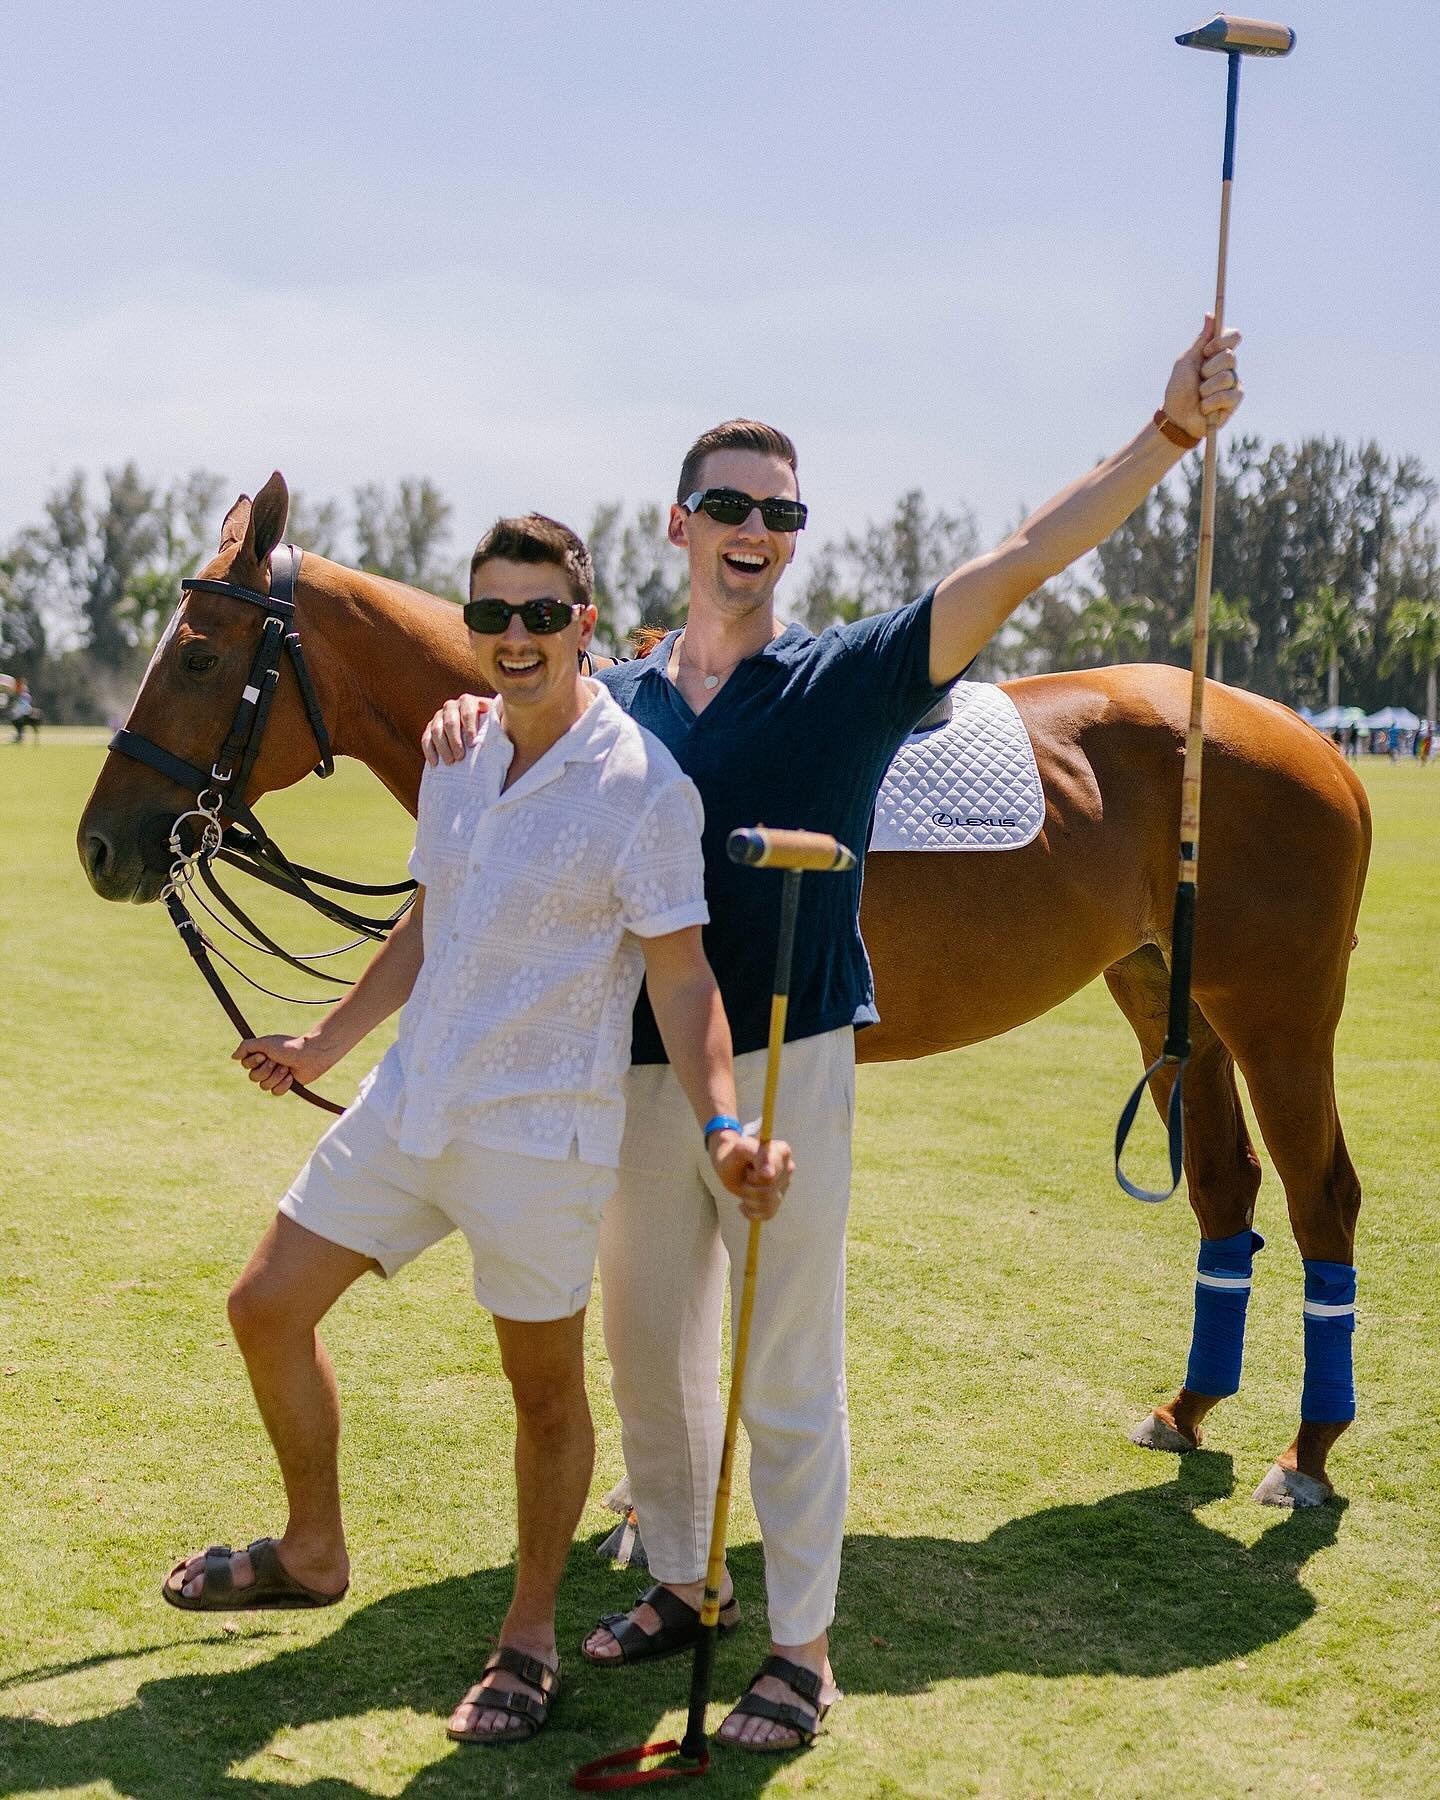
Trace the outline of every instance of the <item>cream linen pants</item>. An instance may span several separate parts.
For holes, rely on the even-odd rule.
[[[723,1436],[719,1380],[720,1329],[727,1261],[733,1265],[732,1318],[738,1310],[748,1224],[711,1169],[691,1107],[669,1065],[641,1065],[626,1077],[627,1120],[617,1187],[602,1218],[599,1256],[605,1332],[627,1471],[653,1576],[677,1584],[703,1578]],[[854,1093],[854,1033],[849,1027],[785,1045],[775,1115],[775,1133],[793,1144],[797,1172],[775,1218],[763,1226],[741,1416],[751,1445],[750,1484],[763,1541],[771,1637],[780,1645],[805,1644],[827,1629],[834,1617],[849,1474],[848,1412],[844,1360],[844,1236],[849,1197]],[[740,1113],[752,1122],[761,1112],[766,1053],[758,1050],[735,1058]]]

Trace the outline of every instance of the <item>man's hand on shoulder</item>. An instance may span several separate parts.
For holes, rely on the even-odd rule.
[[[708,1144],[712,1165],[725,1187],[740,1200],[740,1212],[750,1220],[768,1220],[775,1215],[794,1172],[794,1160],[790,1145],[782,1139],[763,1144],[756,1138],[725,1129],[713,1133]]]
[[[430,766],[451,765],[463,760],[478,738],[481,722],[492,703],[488,698],[468,693],[447,701],[432,717],[422,733],[421,745],[426,761]]]

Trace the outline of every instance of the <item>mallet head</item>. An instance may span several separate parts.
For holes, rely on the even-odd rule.
[[[1177,37],[1175,41],[1182,46],[1226,53],[1276,57],[1288,55],[1295,45],[1296,35],[1292,28],[1275,22],[1238,17],[1221,13],[1204,25]]]
[[[802,871],[843,872],[854,868],[856,860],[853,851],[828,834],[760,826],[732,830],[726,843],[730,861],[752,867]]]

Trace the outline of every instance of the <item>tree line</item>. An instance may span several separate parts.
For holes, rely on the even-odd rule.
[[[1440,643],[1440,543],[1431,517],[1438,486],[1414,457],[1388,457],[1376,444],[1312,438],[1294,446],[1242,436],[1227,442],[1220,460],[1210,662],[1212,675],[1295,704],[1355,703],[1369,710],[1395,700],[1435,720]],[[50,492],[40,517],[0,548],[0,670],[24,675],[51,720],[98,723],[123,714],[178,595],[178,581],[212,554],[228,484],[204,470],[167,485],[147,481],[133,463],[107,473],[96,489],[78,472]],[[1138,659],[1188,664],[1201,459],[1192,456],[1089,559],[1030,597],[986,651],[977,673],[994,679]],[[965,504],[934,507],[917,489],[900,496],[887,516],[816,547],[780,609],[814,629],[899,605],[982,547],[975,513]],[[309,550],[451,598],[461,597],[468,558],[458,554],[453,506],[433,482],[418,478],[357,487],[345,503],[293,495],[288,536]],[[665,541],[666,509],[609,502],[596,506],[586,535],[595,561],[602,647],[622,653],[635,627],[673,625],[683,617],[688,594],[684,560]]]

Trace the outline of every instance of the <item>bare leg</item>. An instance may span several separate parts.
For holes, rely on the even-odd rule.
[[[338,1476],[339,1405],[333,1370],[314,1329],[342,1293],[375,1265],[371,1259],[321,1238],[282,1214],[268,1228],[229,1297],[229,1319],[247,1365],[255,1398],[279,1462],[290,1514],[277,1548],[282,1564],[295,1579],[322,1592],[339,1592],[350,1574],[341,1516]],[[199,1591],[201,1558],[196,1556],[171,1576],[171,1585],[194,1597]],[[253,1580],[248,1555],[241,1550],[232,1558],[231,1575],[237,1589]]]
[[[584,1310],[567,1319],[539,1323],[494,1319],[503,1368],[511,1384],[517,1419],[515,1458],[517,1491],[518,1549],[515,1591],[498,1640],[555,1667],[558,1663],[554,1625],[556,1595],[589,1488],[594,1462],[593,1431],[583,1377]],[[450,1718],[452,1731],[501,1735],[525,1729],[513,1716],[479,1705],[467,1695]],[[514,1674],[498,1670],[483,1679],[479,1690],[536,1692]]]

